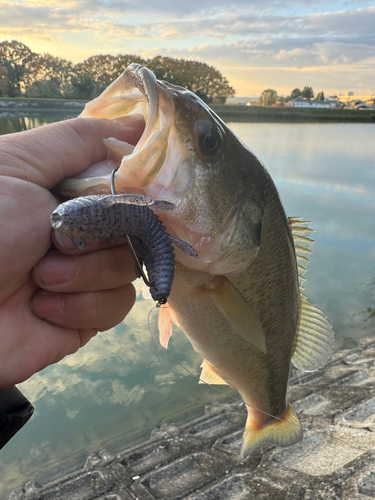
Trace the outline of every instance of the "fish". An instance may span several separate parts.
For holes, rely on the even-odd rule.
[[[175,274],[170,295],[166,304],[159,309],[160,343],[167,348],[174,323],[180,327],[203,360],[200,381],[212,384],[227,384],[238,392],[246,405],[247,415],[240,454],[245,458],[263,442],[287,447],[302,439],[302,428],[298,417],[286,397],[291,362],[301,370],[314,371],[323,365],[330,356],[334,343],[333,329],[323,312],[306,298],[303,288],[304,275],[312,244],[310,223],[299,217],[286,217],[277,189],[266,167],[208,106],[189,90],[157,79],[148,68],[132,63],[100,96],[87,104],[81,116],[114,119],[130,114],[142,114],[146,121],[145,130],[135,147],[110,137],[105,142],[109,153],[107,161],[93,166],[75,178],[64,179],[57,189],[66,197],[109,193],[111,172],[116,167],[116,192],[141,195],[174,204],[174,209],[163,213],[155,208],[169,234],[186,242],[198,252],[198,258],[193,258],[175,247],[176,261]]]

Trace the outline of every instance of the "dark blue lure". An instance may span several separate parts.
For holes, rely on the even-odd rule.
[[[145,265],[147,271],[151,297],[161,305],[166,303],[171,291],[175,268],[175,256],[172,244],[190,256],[197,258],[198,254],[190,245],[183,241],[169,235],[159,218],[149,207],[155,208],[159,210],[170,210],[175,207],[172,203],[164,201],[155,201],[148,197],[139,195],[117,194],[119,195],[95,195],[76,198],[63,203],[51,214],[50,220],[53,228],[59,232],[71,238],[76,248],[83,250],[85,246],[85,240],[92,238],[98,238],[113,242],[115,238],[125,238],[129,236],[139,261],[140,266]]]

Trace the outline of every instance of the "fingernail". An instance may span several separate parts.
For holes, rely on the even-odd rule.
[[[136,113],[135,114],[129,115],[123,117],[119,117],[115,119],[113,119],[114,122],[122,126],[127,127],[131,127],[133,128],[139,126],[145,122],[143,115]]]
[[[54,294],[50,294],[46,292],[39,292],[36,296],[32,301],[30,306],[33,311],[35,315],[42,319],[48,319],[64,314],[64,304],[62,298],[59,296]]]
[[[58,232],[59,231],[54,231],[54,237],[60,247],[68,249],[74,248],[74,246],[70,238],[65,235]]]
[[[50,255],[43,258],[34,268],[34,272],[38,282],[44,285],[49,285],[62,284],[71,281],[77,276],[78,268],[76,261],[71,257],[64,255]]]

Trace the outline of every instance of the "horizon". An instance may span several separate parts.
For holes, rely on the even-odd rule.
[[[341,95],[348,91],[363,93],[374,86],[375,76],[375,4],[367,0],[291,0],[285,8],[279,0],[266,0],[260,5],[254,0],[234,0],[229,7],[225,0],[208,0],[203,6],[196,0],[184,5],[168,0],[146,0],[140,13],[136,0],[71,0],[63,5],[57,0],[0,0],[1,16],[0,40],[19,40],[37,53],[47,53],[79,63],[93,55],[108,54],[135,54],[147,59],[157,55],[203,62],[218,69],[236,91],[236,97],[258,95],[267,88],[275,89],[279,95],[289,95],[294,88],[312,87],[315,93],[322,91],[328,95]]]

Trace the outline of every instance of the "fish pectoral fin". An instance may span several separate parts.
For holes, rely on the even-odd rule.
[[[304,371],[314,371],[324,365],[330,356],[334,345],[334,333],[331,325],[322,311],[313,304],[301,292],[300,299],[300,305],[299,320],[296,339],[296,344],[292,358],[292,362],[295,367]]]
[[[252,343],[260,349],[263,353],[267,353],[265,333],[259,319],[248,302],[238,289],[226,278],[224,277],[212,288],[204,289],[208,292],[218,309],[231,326],[243,339]]]
[[[161,346],[167,349],[170,337],[171,337],[173,327],[172,322],[172,310],[167,302],[159,307],[158,322],[159,335],[159,339]]]
[[[222,379],[216,372],[213,367],[207,360],[203,360],[202,364],[201,365],[202,369],[200,377],[199,384],[205,383],[207,384],[228,385],[227,382]]]
[[[277,419],[270,423],[262,426],[257,425],[253,420],[251,413],[249,413],[244,431],[241,452],[242,458],[246,458],[252,451],[260,445],[267,442],[279,446],[289,446],[298,442],[303,438],[303,432],[300,422],[292,406],[289,404],[285,414],[279,419]]]

